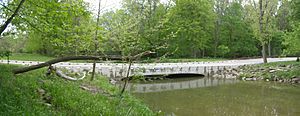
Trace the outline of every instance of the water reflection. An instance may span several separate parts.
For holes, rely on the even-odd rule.
[[[166,83],[148,84],[140,84],[149,86],[160,92],[152,92],[155,90],[149,89],[135,89],[146,93],[135,93],[134,95],[142,100],[154,111],[162,111],[165,115],[188,116],[278,116],[300,116],[300,103],[298,99],[300,98],[300,91],[299,86],[288,85],[284,84],[269,83],[263,82],[238,82],[235,80],[221,80],[206,78],[201,79],[196,79],[188,81]],[[177,90],[163,91],[166,90],[171,89],[171,84],[175,84],[174,89],[181,89]],[[235,83],[233,84],[224,84],[226,83]],[[161,85],[157,86],[153,87],[153,85]]]
[[[137,93],[160,92],[163,91],[175,90],[188,89],[204,87],[222,85],[222,84],[235,83],[239,81],[235,79],[219,79],[208,77],[194,77],[192,78],[184,78],[178,79],[180,78],[164,80],[151,82],[145,83],[130,83],[127,89],[132,92]]]

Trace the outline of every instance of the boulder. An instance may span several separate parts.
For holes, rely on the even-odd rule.
[[[272,69],[270,69],[269,72],[272,73],[276,72],[278,70]]]

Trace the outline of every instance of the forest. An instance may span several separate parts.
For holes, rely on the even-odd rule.
[[[73,55],[88,55],[92,54],[101,55],[118,55],[127,56],[134,55],[148,50],[156,52],[150,57],[177,58],[192,58],[219,57],[223,58],[262,57],[298,56],[300,52],[300,1],[296,0],[170,0],[163,2],[159,0],[123,0],[120,8],[104,10],[100,6],[98,14],[95,14],[89,10],[90,4],[82,0],[1,0],[0,5],[1,36],[0,43],[0,50],[2,54],[8,51],[14,53],[36,53],[53,57]],[[12,19],[8,25],[5,24],[12,16]],[[19,11],[15,10],[20,6]]]
[[[240,116],[247,115],[299,115],[300,81],[300,0],[120,0],[120,6],[111,8],[102,4],[104,0],[0,0],[0,116],[43,115],[131,116],[196,116],[203,115],[212,116],[236,115]],[[116,0],[105,0],[111,2]]]

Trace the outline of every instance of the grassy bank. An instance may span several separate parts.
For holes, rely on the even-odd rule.
[[[38,54],[21,53],[12,53],[11,57],[10,55],[10,60],[15,60],[30,61],[45,61],[53,59],[55,57],[51,57]],[[6,56],[5,58],[1,58],[1,59],[6,60]]]
[[[17,67],[10,65],[4,65],[0,64],[0,115],[93,115],[114,116],[137,115],[135,116],[144,115],[154,115],[154,113],[138,100],[133,97],[127,93],[122,97],[118,97],[119,89],[109,84],[107,79],[103,77],[98,77],[92,83],[87,79],[80,81],[73,82],[64,80],[61,78],[54,76],[50,76],[48,77],[44,76],[45,69],[38,70],[15,76],[11,73],[11,69]],[[93,91],[89,91],[81,89],[80,86],[85,86],[93,89]]]
[[[289,61],[285,62],[276,62],[264,64],[255,65],[242,67],[242,70],[243,74],[239,76],[242,78],[244,77],[249,78],[256,78],[266,80],[274,81],[278,81],[283,82],[283,81],[287,82],[289,81],[290,83],[293,79],[300,78],[300,62],[292,61]]]
[[[177,59],[171,58],[165,58],[163,59],[159,59],[161,60],[155,59],[142,60],[141,62],[146,63],[154,63],[152,62],[161,63],[174,63],[189,62],[207,62],[222,61],[227,59],[221,58],[175,58]]]

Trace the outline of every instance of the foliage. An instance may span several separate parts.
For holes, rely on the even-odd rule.
[[[292,21],[292,27],[291,31],[286,33],[284,37],[285,38],[283,43],[286,47],[286,49],[284,51],[285,54],[292,55],[297,55],[299,58],[300,54],[300,33],[300,22],[299,17],[300,11],[299,6],[300,8],[300,2],[298,1],[293,0],[292,2],[291,0],[291,7],[292,11],[291,13],[292,15],[290,17]]]
[[[294,55],[295,55],[299,56],[300,54],[300,23],[296,24],[292,32],[285,33],[287,34],[283,37],[285,37],[285,42],[284,40],[283,44],[286,45],[286,49],[284,51],[285,54]]]
[[[214,14],[212,10],[211,10],[213,6],[211,2],[207,1],[181,0],[175,2],[175,6],[171,8],[167,15],[167,22],[166,26],[169,34],[174,33],[175,37],[170,40],[169,42],[170,46],[169,51],[173,51],[178,50],[174,53],[175,57],[197,57],[197,55],[200,51],[205,49],[208,47],[208,43],[211,37],[212,37],[212,33],[211,33],[213,26]],[[189,52],[186,51],[191,51]]]
[[[12,53],[10,57],[11,60],[15,60],[28,61],[47,61],[52,59],[55,57],[51,57],[38,54],[21,53],[20,53]]]
[[[242,6],[242,5],[236,2],[232,2],[224,11],[224,14],[222,18],[221,31],[222,29],[221,36],[221,43],[224,45],[218,46],[220,55],[224,56],[225,55],[231,57],[252,56],[257,55],[258,50],[256,46],[257,46],[258,42],[254,39],[253,38],[253,31],[250,27],[250,24],[245,20],[244,19],[244,14],[245,10]],[[225,45],[228,49],[224,49]],[[223,48],[223,49],[220,49],[220,47]]]
[[[0,51],[0,58],[7,57],[7,58],[11,56],[11,52],[9,51]]]
[[[48,54],[52,54],[61,55],[73,53],[78,54],[81,52],[85,53],[91,50],[87,49],[90,48],[92,43],[90,40],[92,35],[91,30],[94,30],[93,25],[91,18],[91,13],[87,9],[87,5],[81,0],[59,1],[54,1],[42,0],[38,1],[34,0],[27,0],[24,4],[24,9],[20,11],[19,16],[15,18],[12,23],[19,31],[21,37],[25,32],[28,39],[26,45],[28,51],[34,51],[39,53]],[[15,7],[16,3],[18,3],[18,0],[14,0],[6,7],[10,8]],[[9,9],[6,14],[10,13]]]
[[[95,52],[95,44],[99,44],[96,50],[100,54],[110,54],[127,56],[150,50],[157,52],[150,57],[179,58],[220,57],[225,57],[232,58],[258,56],[261,52],[263,45],[268,48],[270,55],[281,55],[285,46],[281,45],[285,39],[283,35],[289,35],[298,26],[292,26],[297,24],[299,11],[299,2],[295,0],[262,0],[262,10],[260,10],[259,1],[251,0],[233,0],[229,1],[221,0],[170,0],[166,3],[159,0],[123,0],[122,5],[119,9],[109,10],[101,13],[100,18],[100,26],[95,25],[96,20],[88,9],[89,5],[82,0],[64,0],[60,1],[38,0],[26,0],[18,16],[12,21],[12,25],[10,31],[6,32],[2,38],[7,40],[0,42],[1,45],[9,47],[10,51],[17,52],[27,52],[43,54],[51,56],[74,55],[90,54]],[[0,16],[5,19],[11,15],[14,8],[16,8],[20,0],[15,0],[11,1],[6,1],[0,8],[1,9]],[[94,41],[94,30],[98,29],[99,33]]]
[[[101,94],[93,94],[88,91],[83,90],[78,86],[85,84],[97,87],[109,93],[114,95],[120,91],[117,88],[109,84],[107,79],[103,77],[97,77],[95,81],[91,82],[87,80],[85,80],[78,82],[70,82],[54,76],[49,77],[45,77],[43,73],[45,69],[31,72],[21,75],[14,76],[11,72],[11,69],[17,66],[5,65],[0,65],[1,70],[0,71],[0,114],[3,115],[147,115],[151,116],[155,114],[147,108],[147,107],[127,93],[126,93],[122,99],[117,96],[105,96]],[[45,105],[45,100],[44,96],[50,97],[50,101],[51,106]],[[42,89],[45,91],[45,95],[41,95],[42,93],[38,91]]]

